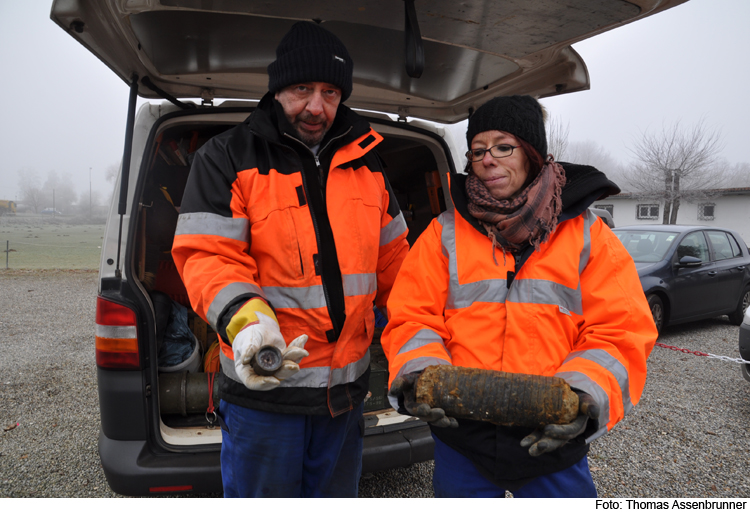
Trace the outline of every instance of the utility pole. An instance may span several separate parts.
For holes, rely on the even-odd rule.
[[[89,176],[90,196],[90,209],[89,218],[91,221],[92,213],[92,193],[91,176],[91,172],[92,168],[90,166],[89,171]]]

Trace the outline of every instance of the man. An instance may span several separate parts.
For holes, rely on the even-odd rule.
[[[374,148],[382,139],[366,121],[342,104],[351,94],[353,64],[347,50],[337,37],[314,23],[297,22],[278,45],[276,61],[268,66],[269,91],[244,123],[210,140],[195,156],[184,196],[172,252],[195,311],[215,329],[221,340],[220,415],[223,421],[221,462],[225,496],[301,497],[306,496],[356,497],[361,470],[363,401],[368,391],[369,352],[374,323],[373,302],[383,310],[397,272],[408,250],[406,224]],[[282,351],[283,367],[270,377],[256,374],[250,362],[261,347],[271,345]]]

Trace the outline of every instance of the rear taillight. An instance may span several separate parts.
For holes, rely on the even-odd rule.
[[[140,368],[135,312],[129,308],[98,296],[96,315],[96,362],[99,367],[114,369],[136,370]]]

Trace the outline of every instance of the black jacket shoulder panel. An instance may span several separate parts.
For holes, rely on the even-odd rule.
[[[620,188],[613,182],[607,178],[605,174],[594,167],[564,162],[559,162],[565,171],[566,183],[562,191],[562,198],[563,212],[559,220],[561,221],[575,217],[583,213],[597,200],[620,193]]]
[[[231,188],[237,178],[237,174],[232,159],[225,154],[226,147],[234,138],[236,131],[235,127],[212,138],[197,151],[192,162],[180,209],[181,214],[196,212],[208,212],[227,217],[231,217],[230,205],[232,197]]]

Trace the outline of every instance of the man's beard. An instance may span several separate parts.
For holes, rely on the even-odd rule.
[[[291,124],[294,128],[302,142],[309,147],[315,146],[321,143],[323,138],[331,126],[324,116],[315,117],[305,111],[297,116]],[[314,132],[310,132],[304,129],[302,123],[313,124],[323,124],[322,128]]]

